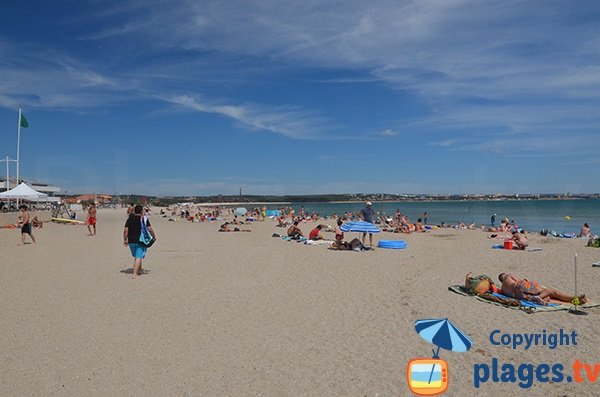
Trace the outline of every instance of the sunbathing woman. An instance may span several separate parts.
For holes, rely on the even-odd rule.
[[[543,305],[547,305],[552,299],[568,303],[572,302],[575,297],[566,293],[550,288],[541,288],[537,282],[519,278],[514,275],[505,273],[501,273],[498,278],[502,283],[501,292],[506,295],[517,299],[529,301]],[[579,303],[584,304],[588,302],[586,295],[579,295]]]

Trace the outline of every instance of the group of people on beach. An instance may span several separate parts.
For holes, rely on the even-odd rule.
[[[369,248],[372,248],[373,244],[373,233],[367,233],[362,233],[362,243],[360,240],[356,239],[350,242],[344,242],[344,233],[341,228],[344,222],[344,218],[338,216],[337,223],[334,229],[335,238],[330,247],[337,250],[355,249],[360,245],[361,250],[366,248],[366,240],[367,234],[369,235]],[[306,238],[299,225],[302,219],[303,218],[297,217],[292,219],[292,223],[287,230],[287,236],[289,239],[298,241],[307,240],[315,241],[324,240],[324,237],[321,231],[327,226],[320,224],[316,225],[310,232]],[[373,211],[371,202],[367,202],[364,208],[359,212],[359,217],[363,222],[374,223],[375,216],[375,212]],[[281,225],[281,218],[277,220]]]

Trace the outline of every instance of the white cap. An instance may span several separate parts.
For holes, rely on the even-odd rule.
[[[368,206],[372,206],[372,203],[369,201],[367,201],[366,204]]]

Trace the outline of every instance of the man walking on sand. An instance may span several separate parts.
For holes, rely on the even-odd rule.
[[[89,232],[89,236],[96,235],[96,217],[97,211],[96,207],[94,203],[93,203],[89,206],[88,212],[87,227]],[[92,233],[92,229],[93,227],[93,231]]]
[[[25,205],[18,206],[21,213],[21,242],[23,246],[25,243],[25,234],[28,234],[31,238],[34,244],[37,243],[32,233],[32,228],[30,220],[30,216],[27,210],[27,206]]]
[[[137,280],[142,272],[142,261],[145,257],[148,248],[140,243],[140,236],[142,227],[140,222],[144,221],[149,232],[156,242],[156,236],[150,224],[150,221],[146,218],[142,219],[143,207],[137,204],[134,208],[134,212],[127,220],[125,225],[123,234],[124,242],[124,246],[130,248],[131,254],[134,259],[133,274],[132,278]]]

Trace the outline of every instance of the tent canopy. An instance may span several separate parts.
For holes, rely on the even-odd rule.
[[[32,201],[44,201],[48,197],[47,194],[39,192],[33,189],[25,183],[23,181],[21,184],[11,190],[0,193],[0,199],[22,199]]]

